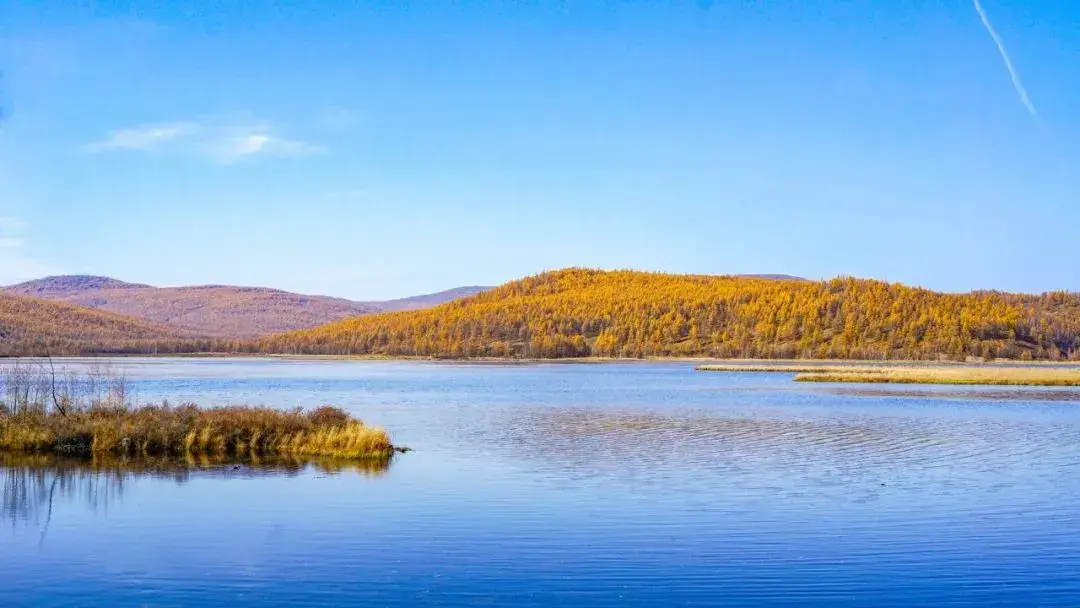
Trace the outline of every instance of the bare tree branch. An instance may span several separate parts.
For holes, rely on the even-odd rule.
[[[68,415],[66,408],[61,403],[61,401],[58,396],[56,385],[56,377],[55,366],[47,345],[46,343],[44,347],[45,355],[49,364],[50,369],[51,393],[54,406],[56,410],[60,412],[62,416],[67,417]]]

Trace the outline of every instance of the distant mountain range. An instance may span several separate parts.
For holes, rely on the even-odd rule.
[[[785,275],[712,276],[572,268],[531,276],[493,288],[468,287],[386,302],[360,302],[260,288],[218,286],[158,288],[99,277],[52,277],[0,290],[0,355],[139,353],[160,354],[192,352],[505,358],[648,357],[904,359],[1080,359],[1080,293],[1013,294],[995,291],[949,294],[873,280],[845,278],[813,282]]]
[[[464,286],[438,292],[385,301],[378,301],[364,302],[363,304],[375,307],[380,312],[390,312],[408,310],[415,310],[432,307],[452,301],[472,296],[492,288],[483,286]]]
[[[382,312],[421,309],[478,293],[488,288],[478,286],[460,287],[441,292],[388,301],[357,302],[339,298],[298,294],[269,288],[210,285],[204,286],[161,288],[104,277],[79,275],[48,277],[0,289],[7,294],[55,301],[95,309],[150,322],[149,326],[179,335],[240,339],[313,327],[354,316]]]
[[[835,339],[843,318],[890,318],[879,311],[895,288],[879,282],[823,283],[780,274],[731,276],[677,275],[568,269],[511,282],[497,288],[471,286],[395,300],[362,302],[262,288],[217,285],[161,288],[96,276],[55,276],[0,289],[0,355],[158,354],[210,352],[411,355],[443,357],[535,357],[691,355],[760,356],[880,356],[882,346],[866,336],[890,335],[890,326],[855,327],[855,333]],[[1077,352],[1072,345],[1080,306],[1072,296],[1061,300],[1003,294],[952,299],[944,296],[948,311],[919,308],[940,295],[920,290],[907,290],[920,295],[902,304],[920,319],[947,319],[910,330],[918,337],[905,356],[962,350],[1054,358]],[[965,323],[977,334],[956,334],[956,305],[979,312]],[[1003,329],[1001,318],[1020,317]],[[1005,330],[1016,338],[998,337]],[[1035,331],[1032,318],[1042,318]]]

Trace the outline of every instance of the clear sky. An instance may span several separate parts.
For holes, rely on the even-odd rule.
[[[818,279],[842,274],[886,279],[941,289],[1080,290],[1080,3],[1072,0],[929,0],[682,2],[280,2],[3,0],[0,5],[0,105],[0,284],[52,273],[90,273],[161,285],[220,283],[262,285],[363,299],[401,296],[467,284],[494,284],[543,270],[574,266],[708,273],[790,273]]]

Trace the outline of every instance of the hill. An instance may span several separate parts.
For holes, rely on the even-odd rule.
[[[75,355],[95,353],[132,353],[177,352],[200,350],[209,345],[190,339],[173,329],[142,320],[52,301],[0,294],[0,356],[21,355]]]
[[[63,299],[74,294],[98,290],[129,289],[149,288],[149,285],[129,283],[107,277],[80,275],[64,275],[48,277],[4,288],[4,292],[43,299]]]
[[[481,286],[466,286],[433,293],[392,300],[366,303],[376,308],[381,312],[387,312],[403,310],[414,310],[426,308],[478,294],[492,288]]]
[[[142,284],[127,283],[110,278],[77,275],[50,277],[5,288],[6,293],[60,301],[143,319],[191,334],[221,338],[246,338],[318,326],[335,320],[387,310],[413,309],[445,302],[462,294],[471,294],[482,288],[465,288],[388,302],[356,302],[339,298],[305,295],[267,288],[223,286],[207,286],[160,288]]]
[[[1080,358],[1080,295],[1067,293],[1032,295],[987,292],[948,294],[872,280],[841,278],[828,281],[784,280],[729,276],[709,276],[570,269],[525,278],[465,299],[424,310],[368,315],[264,339],[253,345],[253,350],[292,353],[454,357],[524,357],[547,358],[595,356],[616,357],[683,356],[793,358],[936,358],[995,357],[1047,359]]]

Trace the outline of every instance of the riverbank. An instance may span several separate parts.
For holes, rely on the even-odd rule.
[[[0,450],[18,453],[48,453],[71,456],[106,454],[118,456],[253,455],[284,455],[329,457],[351,459],[389,459],[396,449],[385,430],[365,425],[342,410],[327,406],[305,412],[300,410],[283,411],[265,407],[200,408],[192,404],[177,407],[157,406],[103,408],[97,407],[82,411],[31,408],[0,413]]]

